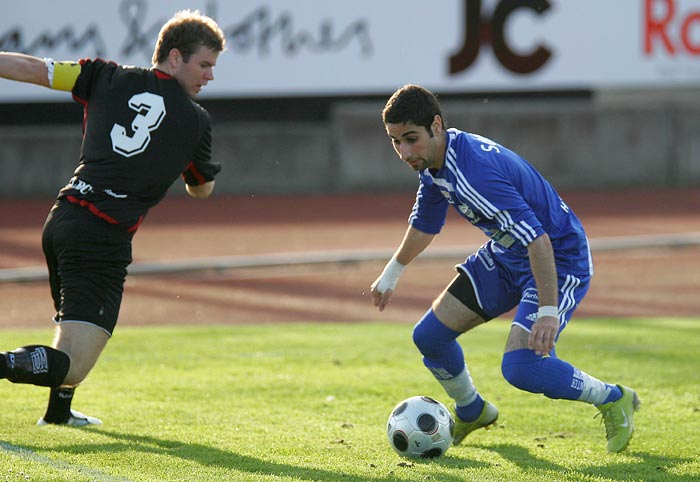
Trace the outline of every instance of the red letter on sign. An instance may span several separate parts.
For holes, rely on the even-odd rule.
[[[675,14],[675,4],[674,0],[660,0],[660,2],[666,4],[666,15],[659,19],[654,18],[654,5],[659,4],[659,0],[649,0],[645,0],[645,53],[649,56],[652,52],[652,45],[653,37],[658,35],[661,39],[665,48],[671,55],[675,55],[675,49],[668,36],[667,26]]]
[[[691,42],[691,35],[690,31],[693,24],[697,26],[700,25],[700,12],[693,12],[683,21],[681,29],[681,36],[682,42],[685,48],[691,53],[695,55],[700,55],[700,46],[697,42],[693,45]]]

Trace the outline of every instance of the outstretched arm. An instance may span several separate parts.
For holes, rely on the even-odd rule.
[[[50,87],[47,67],[44,59],[20,53],[6,52],[0,52],[0,77],[11,80],[36,84],[45,87]]]
[[[371,292],[374,304],[382,312],[389,302],[399,278],[404,268],[420,254],[423,250],[429,246],[436,235],[425,233],[409,226],[399,247],[392,258],[387,264],[381,274],[371,286]]]

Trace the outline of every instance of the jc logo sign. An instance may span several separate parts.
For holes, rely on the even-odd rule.
[[[535,47],[528,53],[518,53],[509,45],[504,33],[506,24],[509,17],[516,9],[526,8],[531,10],[538,15],[544,14],[550,7],[548,0],[499,0],[490,19],[482,15],[482,0],[463,0],[464,22],[464,29],[465,35],[460,50],[449,58],[449,74],[453,75],[468,69],[476,59],[482,46],[486,44],[490,44],[497,59],[503,67],[514,73],[521,74],[528,74],[542,67],[551,56],[551,51],[541,45]]]

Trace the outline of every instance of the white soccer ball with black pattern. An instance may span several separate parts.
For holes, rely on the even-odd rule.
[[[443,456],[453,442],[454,428],[454,420],[448,409],[438,401],[426,396],[415,396],[400,402],[392,411],[387,422],[387,434],[391,447],[401,456],[412,458],[435,458]]]

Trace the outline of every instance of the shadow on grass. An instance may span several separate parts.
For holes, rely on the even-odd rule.
[[[646,482],[698,482],[698,474],[678,475],[673,475],[669,472],[674,468],[695,461],[691,458],[677,458],[651,454],[628,449],[625,454],[639,460],[631,461],[627,458],[616,463],[610,463],[604,466],[592,465],[575,468],[565,467],[540,458],[525,447],[507,444],[503,445],[477,446],[481,449],[496,452],[504,459],[509,461],[525,471],[535,470],[548,471],[554,471],[567,474],[568,478],[578,475],[582,478],[587,480],[593,477],[604,477],[611,480],[642,480]],[[623,457],[623,455],[609,454],[610,459]]]
[[[448,453],[445,457],[435,461],[425,460],[405,460],[397,458],[395,463],[371,466],[376,475],[359,475],[271,461],[223,450],[213,446],[127,433],[120,433],[96,429],[95,434],[114,439],[114,442],[55,446],[53,450],[74,454],[119,452],[126,451],[157,456],[165,455],[196,463],[202,466],[247,473],[259,476],[293,477],[301,481],[351,481],[392,482],[413,480],[417,477],[425,477],[425,473],[412,473],[412,467],[430,464],[430,479],[442,482],[463,482],[468,474],[454,475],[454,468],[469,471],[482,469],[498,470],[499,462],[487,463],[471,460]],[[689,458],[677,458],[654,455],[642,452],[628,451],[626,457],[617,463],[610,463],[603,467],[596,465],[577,467],[564,466],[542,458],[526,447],[510,444],[497,445],[473,445],[472,448],[494,453],[501,460],[509,462],[521,469],[523,473],[558,474],[564,480],[588,480],[599,477],[614,481],[639,480],[650,481],[698,482],[698,474],[672,475],[670,471],[693,460]],[[45,452],[47,447],[24,447],[28,449]],[[622,456],[610,454],[611,459]]]
[[[442,482],[464,482],[464,478],[440,471],[441,466],[471,468],[486,467],[486,464],[447,457],[435,461],[425,460],[403,460],[398,458],[395,464],[372,467],[377,471],[377,475],[363,476],[352,474],[269,461],[258,458],[227,451],[211,446],[174,440],[170,440],[149,436],[112,432],[99,429],[94,433],[115,439],[115,443],[101,443],[54,446],[53,450],[69,453],[80,454],[101,452],[106,453],[123,451],[138,452],[143,454],[164,455],[194,462],[201,465],[250,473],[259,476],[280,476],[291,477],[304,481],[336,481],[340,480],[350,482],[395,482],[412,480],[411,468],[423,464],[431,464],[431,477]],[[45,451],[45,448],[24,447],[28,449]]]

